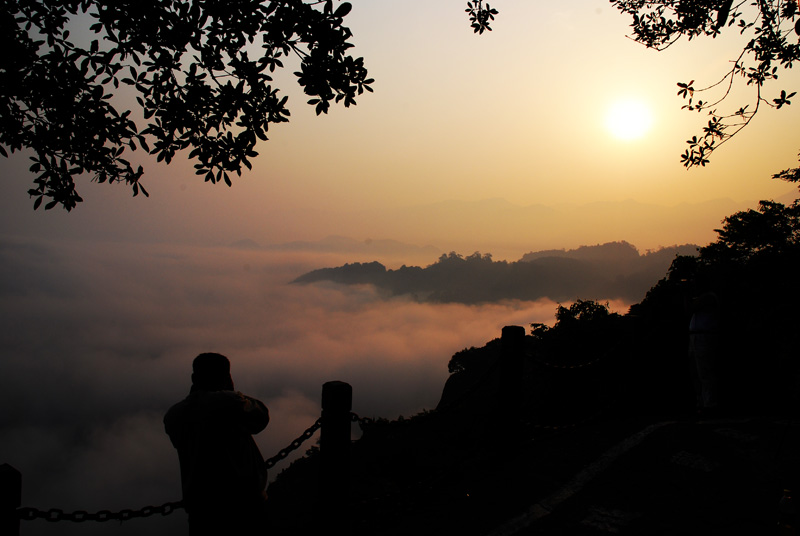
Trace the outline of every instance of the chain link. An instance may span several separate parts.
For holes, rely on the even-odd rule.
[[[93,513],[82,510],[68,512],[55,508],[45,510],[29,507],[22,507],[17,509],[17,517],[22,520],[44,519],[49,522],[69,521],[78,523],[88,521],[105,522],[114,520],[122,522],[135,518],[143,518],[158,514],[165,516],[170,514],[177,510],[185,507],[182,501],[164,503],[159,506],[145,506],[137,510],[125,509],[118,512],[103,510]],[[292,452],[298,449],[322,427],[322,418],[320,417],[297,438],[275,455],[263,462],[268,470],[284,459]],[[552,426],[530,423],[521,423],[521,428],[527,427],[555,431],[573,427],[580,423],[557,426]],[[362,428],[374,424],[374,419],[360,416],[354,412],[350,412],[351,422],[358,423]],[[554,366],[554,368],[577,368],[595,363],[598,359],[577,367],[562,367]],[[391,492],[390,496],[396,494]]]
[[[16,510],[18,519],[25,520],[43,519],[49,522],[69,521],[78,523],[87,521],[104,522],[115,520],[121,522],[136,518],[143,518],[158,514],[165,516],[185,507],[182,501],[164,503],[159,506],[145,506],[137,510],[125,509],[118,512],[113,512],[109,510],[102,510],[95,513],[91,513],[84,510],[79,510],[72,512],[66,512],[61,509],[54,508],[47,510],[42,510],[30,507],[21,507]],[[321,427],[322,420],[320,416],[313,425],[306,430],[286,448],[282,449],[274,456],[264,462],[268,469],[272,467],[279,461],[286,458],[291,452],[297,449]]]
[[[146,506],[137,510],[125,509],[118,512],[114,512],[107,510],[102,510],[95,513],[91,513],[84,510],[79,510],[72,512],[65,512],[60,509],[54,508],[47,510],[41,510],[36,508],[24,507],[17,509],[17,517],[22,520],[44,519],[49,522],[69,521],[78,523],[88,521],[105,522],[113,520],[122,522],[135,518],[143,518],[158,514],[165,516],[170,514],[184,506],[182,501],[164,503],[159,506]]]
[[[280,461],[284,459],[292,452],[300,447],[306,441],[311,438],[316,431],[322,426],[322,419],[321,417],[316,420],[314,424],[304,431],[303,434],[296,439],[288,446],[282,449],[274,456],[264,462],[267,469],[270,469]]]

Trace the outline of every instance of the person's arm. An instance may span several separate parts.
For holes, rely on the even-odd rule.
[[[268,408],[261,401],[238,392],[237,393],[243,401],[242,409],[243,423],[246,429],[252,434],[257,434],[266,428],[270,420]]]
[[[208,409],[213,408],[214,418],[237,424],[250,434],[256,434],[263,430],[269,422],[269,413],[267,407],[260,401],[237,391],[226,390],[210,392],[205,395],[208,402]]]

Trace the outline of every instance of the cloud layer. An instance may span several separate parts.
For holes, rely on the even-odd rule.
[[[230,356],[236,388],[264,400],[271,409],[272,423],[257,439],[265,457],[273,456],[319,417],[319,398],[323,382],[340,379],[354,385],[354,411],[362,415],[392,418],[435,407],[447,376],[447,363],[453,352],[497,338],[503,325],[553,321],[554,302],[506,302],[482,306],[419,304],[403,298],[384,299],[371,287],[298,286],[287,283],[312,268],[343,262],[343,258],[333,255],[131,244],[55,243],[1,240],[0,249],[0,316],[4,356],[0,366],[2,414],[0,421],[0,463],[10,463],[23,473],[23,506],[89,510],[135,508],[179,499],[178,461],[160,422],[165,410],[188,393],[191,359],[201,351],[217,351]],[[37,521],[23,522],[23,534],[101,534],[178,533],[186,528],[178,513],[169,517],[93,526]],[[624,313],[626,303],[611,304]]]

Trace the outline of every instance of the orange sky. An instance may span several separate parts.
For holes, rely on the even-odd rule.
[[[479,38],[455,15],[460,2],[380,2],[357,4],[353,22],[359,52],[367,58],[376,79],[375,94],[362,99],[355,110],[336,109],[329,117],[314,118],[311,109],[298,108],[290,125],[279,128],[256,169],[276,179],[269,192],[291,207],[307,202],[317,210],[362,210],[366,207],[402,207],[448,200],[476,201],[498,197],[519,205],[635,201],[669,206],[726,198],[741,202],[780,195],[793,188],[767,179],[774,172],[796,164],[797,144],[793,137],[782,136],[798,118],[797,108],[764,111],[752,125],[716,154],[709,168],[686,171],[678,161],[686,139],[698,133],[706,117],[681,111],[675,83],[693,78],[712,82],[725,71],[738,43],[698,41],[660,53],[647,50],[626,38],[629,21],[600,1],[502,3],[494,31]],[[626,142],[613,138],[605,128],[605,115],[615,101],[634,98],[652,108],[652,128],[643,138]],[[694,235],[681,231],[644,247],[691,240]]]
[[[152,197],[131,199],[126,188],[81,184],[79,191],[86,201],[72,215],[31,213],[26,191],[31,186],[24,157],[1,162],[6,170],[3,188],[4,227],[8,234],[86,238],[100,233],[104,239],[184,242],[217,245],[248,237],[260,243],[320,239],[330,234],[344,234],[360,240],[386,238],[463,251],[508,251],[508,257],[539,247],[567,247],[612,240],[628,240],[643,249],[688,242],[706,243],[714,238],[713,227],[731,211],[794,191],[790,185],[769,180],[771,174],[797,164],[797,139],[787,135],[800,116],[800,105],[762,112],[750,126],[714,155],[710,167],[686,171],[678,161],[686,139],[698,133],[705,117],[680,110],[677,81],[714,82],[740,47],[736,39],[703,40],[681,44],[659,54],[626,39],[629,21],[603,0],[559,2],[495,2],[500,12],[491,32],[478,37],[470,30],[462,1],[357,0],[349,18],[358,55],[365,56],[376,93],[362,96],[354,108],[335,107],[328,116],[316,117],[289,74],[277,79],[290,96],[291,122],[273,128],[270,142],[262,143],[252,172],[235,181],[233,188],[205,184],[193,173],[192,164],[179,158],[170,167],[147,161],[144,182]],[[521,208],[536,205],[568,207],[575,215],[588,203],[640,203],[635,213],[617,212],[619,221],[565,216],[550,222],[515,220],[506,227],[494,217],[469,226],[457,220],[427,218],[421,227],[410,214],[421,207],[454,200],[473,204],[498,198]],[[606,115],[615,102],[635,99],[651,110],[651,129],[639,139],[616,139],[606,128]],[[798,72],[767,89],[767,96],[797,86]],[[714,209],[698,208],[689,216],[680,206],[727,198]],[[671,213],[656,222],[640,218],[665,208]]]

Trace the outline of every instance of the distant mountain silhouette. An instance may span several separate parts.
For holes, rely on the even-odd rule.
[[[573,247],[581,244],[600,244],[621,239],[650,248],[673,245],[677,237],[688,237],[683,240],[704,244],[714,238],[713,231],[724,217],[732,212],[756,205],[757,200],[736,201],[727,199],[669,205],[639,202],[632,200],[581,203],[537,204],[527,205],[497,198],[478,200],[447,200],[418,205],[366,210],[337,217],[337,233],[360,237],[366,220],[370,222],[370,232],[381,236],[400,237],[412,243],[430,243],[447,248],[439,253],[454,250],[470,253],[476,249],[493,252],[497,258],[518,259],[526,244],[535,249]],[[707,237],[695,238],[702,229],[708,230]],[[576,236],[582,237],[582,243],[572,242]]]
[[[571,300],[576,298],[640,300],[655,281],[663,277],[675,255],[695,255],[698,247],[693,245],[675,246],[640,255],[634,246],[626,242],[613,242],[600,245],[585,246],[572,250],[551,250],[530,252],[517,262],[493,261],[490,254],[475,253],[466,257],[453,252],[441,256],[437,262],[424,268],[416,266],[404,266],[394,271],[377,262],[345,264],[339,267],[318,269],[298,277],[292,283],[305,284],[326,281],[349,285],[370,284],[392,295],[408,295],[419,301],[440,302],[454,302],[472,304],[516,299],[529,300],[548,298],[557,301]]]
[[[389,239],[373,239],[359,240],[342,236],[332,235],[318,241],[295,241],[277,244],[261,245],[250,239],[243,239],[230,244],[230,247],[241,249],[260,249],[274,251],[302,251],[326,253],[346,253],[384,255],[398,255],[435,257],[440,254],[441,250],[431,245],[417,246]]]
[[[621,241],[592,246],[582,246],[576,249],[569,250],[559,249],[544,250],[525,254],[520,260],[527,262],[532,262],[539,259],[551,257],[566,258],[588,261],[598,261],[627,262],[638,261],[641,257],[637,249],[632,245],[625,241]]]
[[[255,250],[262,249],[262,246],[255,241],[251,239],[247,238],[248,239],[242,239],[232,243],[229,247],[238,249],[249,250]]]

